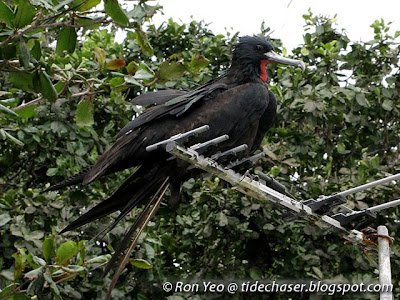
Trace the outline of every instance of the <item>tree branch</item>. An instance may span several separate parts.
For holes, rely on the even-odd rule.
[[[72,24],[70,20],[63,22],[58,22],[47,24],[39,24],[44,20],[42,19],[37,19],[34,23],[33,25],[26,29],[16,33],[15,35],[11,35],[4,41],[0,43],[0,47],[2,47],[13,42],[18,39],[22,36],[28,33],[37,29],[53,28],[64,27],[68,27],[79,28],[86,27],[98,24],[106,24],[111,22],[111,20],[107,20],[108,16],[105,16],[100,19],[94,21],[90,23],[84,24]]]
[[[78,98],[84,96],[91,96],[105,92],[104,90],[94,91],[92,91],[88,89],[88,90],[78,93],[73,94],[68,98]],[[19,110],[35,104],[44,99],[43,97],[39,97],[29,102],[22,104],[17,107],[16,107],[12,110],[17,111]]]

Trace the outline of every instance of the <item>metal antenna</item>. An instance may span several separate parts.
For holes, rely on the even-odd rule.
[[[400,179],[400,173],[398,174],[397,174],[384,178],[356,187],[349,189],[345,191],[340,192],[334,195],[336,195],[345,196],[359,192],[385,183],[388,182]]]

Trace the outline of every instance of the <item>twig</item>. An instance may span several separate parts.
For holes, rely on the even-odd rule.
[[[146,84],[143,84],[143,86],[148,87],[153,85],[158,82],[158,77],[155,78],[150,82]]]
[[[70,98],[78,98],[84,96],[92,96],[98,94],[104,93],[105,92],[104,90],[92,91],[89,89],[87,90],[82,92],[76,93],[71,95]],[[39,97],[29,102],[22,104],[17,107],[16,107],[12,110],[16,111],[35,104],[41,100],[44,99],[43,97]]]
[[[85,96],[91,96],[105,92],[104,90],[92,91],[89,89],[88,90],[78,93],[73,94],[69,97],[74,98]]]
[[[103,23],[107,23],[111,22],[111,20],[107,20],[108,16],[104,16],[104,17],[98,20],[96,20],[90,23],[84,24],[71,24],[70,20],[63,22],[58,22],[47,24],[40,24],[40,22],[44,19],[38,19],[28,28],[19,32],[17,32],[17,30],[15,35],[11,35],[4,41],[0,43],[0,47],[2,47],[8,44],[13,42],[18,39],[22,36],[28,33],[37,29],[44,28],[70,27],[77,28],[86,27],[97,24]]]
[[[107,20],[107,16],[105,16],[102,18],[86,24],[71,24],[70,21],[61,22],[57,22],[48,24],[44,24],[38,25],[35,29],[43,28],[62,27],[69,27],[78,28],[85,27],[98,24],[101,23],[107,23],[111,22],[111,20]],[[33,29],[31,28],[30,28],[28,29]]]
[[[12,110],[17,111],[26,107],[36,104],[38,102],[44,98],[42,97],[38,97],[40,98],[37,98],[33,100],[26,103],[22,104],[17,107],[16,107]]]
[[[81,272],[74,272],[67,276],[62,278],[55,282],[56,284],[60,284],[61,283],[77,276]],[[92,269],[88,270],[88,273],[94,271],[94,270],[107,264],[107,262],[106,262],[99,264],[99,265]]]

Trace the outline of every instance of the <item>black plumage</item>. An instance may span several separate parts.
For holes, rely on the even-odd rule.
[[[166,90],[146,93],[134,99],[133,104],[152,107],[126,125],[119,133],[113,146],[101,156],[93,166],[49,189],[52,190],[79,183],[88,184],[102,176],[131,167],[137,167],[136,171],[128,177],[115,193],[66,227],[62,232],[65,232],[119,210],[121,215],[109,226],[109,230],[134,207],[149,200],[154,195],[165,180],[169,180],[172,194],[176,197],[179,193],[180,182],[186,178],[186,165],[174,160],[168,160],[169,155],[162,149],[151,152],[146,152],[146,147],[179,133],[183,133],[206,124],[210,126],[210,130],[191,140],[191,144],[206,141],[225,134],[229,135],[229,140],[218,145],[218,151],[224,151],[242,144],[248,144],[248,148],[242,155],[248,155],[259,147],[264,136],[273,123],[276,113],[276,100],[273,93],[269,91],[266,83],[267,77],[265,68],[266,64],[275,62],[288,64],[305,68],[301,61],[283,58],[275,53],[271,44],[264,37],[241,37],[234,48],[231,66],[225,74],[191,91]],[[124,251],[122,244],[118,251]]]

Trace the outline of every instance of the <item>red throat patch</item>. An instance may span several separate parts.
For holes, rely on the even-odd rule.
[[[268,77],[266,70],[266,65],[270,62],[267,60],[261,60],[260,65],[260,78],[265,82],[267,81]]]

